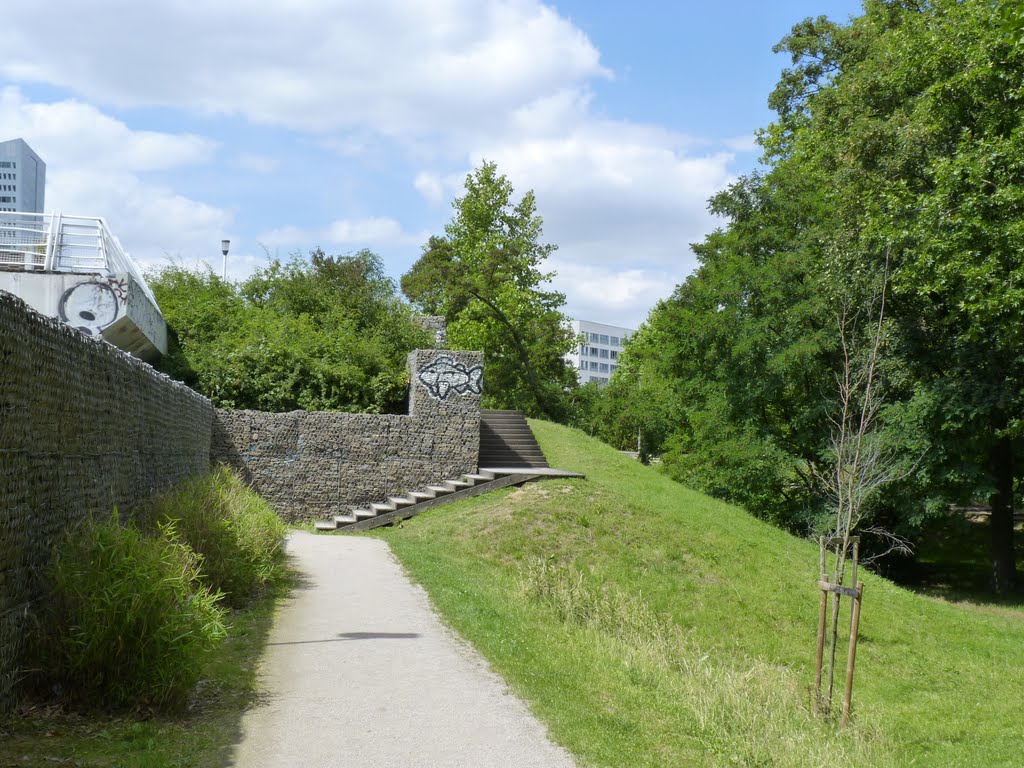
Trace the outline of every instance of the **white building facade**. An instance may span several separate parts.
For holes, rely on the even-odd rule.
[[[634,333],[634,329],[582,320],[573,320],[571,324],[574,334],[583,336],[583,343],[564,358],[577,370],[580,384],[595,382],[600,385],[607,384],[618,363],[618,358],[630,336]]]
[[[0,142],[0,212],[19,212],[42,213],[45,209],[45,164],[23,139],[21,138]]]

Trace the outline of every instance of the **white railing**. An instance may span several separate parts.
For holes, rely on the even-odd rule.
[[[59,213],[0,212],[0,269],[20,268],[26,270],[95,274],[127,273],[136,281],[156,308],[157,303],[137,264],[123,248],[102,218],[63,215]]]

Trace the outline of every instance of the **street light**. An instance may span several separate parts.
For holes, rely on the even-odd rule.
[[[230,244],[230,240],[226,239],[221,240],[221,245],[223,257],[223,272],[222,277],[226,282],[226,272],[227,256],[229,249]]]

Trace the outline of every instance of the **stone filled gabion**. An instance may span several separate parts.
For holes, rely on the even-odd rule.
[[[439,316],[417,315],[412,318],[413,322],[418,326],[426,330],[433,332],[435,341],[434,345],[436,349],[447,349],[447,322],[445,316]]]
[[[213,411],[210,401],[102,340],[89,337],[67,325],[38,314],[13,295],[0,290],[0,707],[9,703],[24,622],[34,600],[40,597],[39,575],[49,559],[52,546],[66,528],[93,513],[109,514],[115,507],[124,511],[158,490],[208,468]]]
[[[479,452],[480,392],[472,389],[467,372],[482,367],[482,352],[418,350],[409,355],[411,387],[409,415],[380,415],[326,412],[272,413],[217,409],[214,421],[212,459],[230,464],[291,523],[322,519],[429,484],[476,470]],[[453,385],[441,399],[417,375],[440,359],[452,360],[452,364],[441,362]]]
[[[210,401],[112,346],[35,312],[15,296],[0,290],[0,710],[11,703],[25,623],[34,601],[42,599],[40,576],[62,531],[93,513],[109,514],[115,507],[124,512],[157,491],[207,469],[211,460],[230,464],[289,521],[319,519],[478,468],[482,352],[418,350],[410,354],[410,414],[402,415],[300,412],[282,414],[212,409]],[[443,323],[431,325],[443,345]]]

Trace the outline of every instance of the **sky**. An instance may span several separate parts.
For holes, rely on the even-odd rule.
[[[495,162],[519,194],[533,189],[547,242],[558,245],[548,264],[571,317],[633,328],[697,266],[690,246],[720,225],[707,211],[707,198],[758,166],[755,132],[773,120],[766,101],[788,59],[770,49],[802,18],[823,15],[843,23],[861,10],[854,0],[680,0],[676,2],[588,0],[548,4],[532,0],[208,0],[6,0],[0,34],[0,140],[22,137],[47,163],[46,210],[105,218],[123,245],[145,269],[175,262],[221,272],[221,239],[229,237],[228,279],[243,279],[275,257],[284,259],[320,247],[333,255],[373,249],[396,281],[414,263],[429,236],[442,234],[467,175],[485,159]]]

